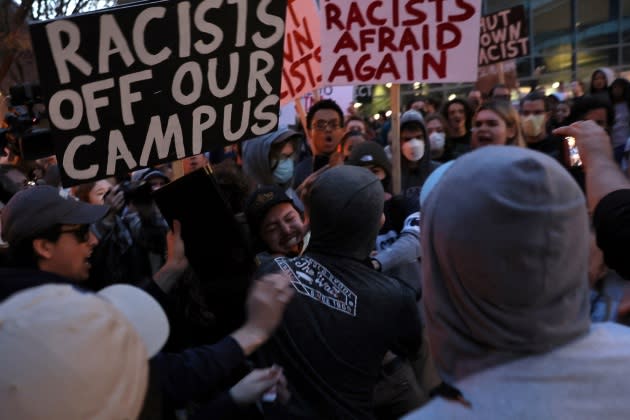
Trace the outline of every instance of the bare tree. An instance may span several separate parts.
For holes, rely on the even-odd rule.
[[[46,20],[58,17],[107,8],[115,5],[117,0],[22,0],[19,4],[11,0],[0,0],[0,95],[5,94],[9,86],[19,83],[36,81],[37,75],[27,22],[33,20]]]

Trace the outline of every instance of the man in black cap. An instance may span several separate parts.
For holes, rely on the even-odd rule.
[[[312,184],[306,204],[306,212],[311,228],[311,238],[304,254],[294,258],[278,257],[261,267],[261,273],[280,271],[290,274],[297,295],[288,306],[283,322],[274,336],[258,354],[261,364],[276,363],[284,367],[292,396],[288,406],[288,418],[311,419],[352,418],[373,419],[373,393],[385,354],[389,350],[402,355],[415,355],[420,345],[422,328],[413,292],[395,280],[374,270],[369,260],[383,216],[383,189],[378,178],[365,168],[344,165],[331,168],[321,174]]]
[[[89,278],[91,265],[90,260],[94,247],[98,244],[98,238],[90,231],[90,225],[102,219],[110,208],[104,205],[94,205],[60,196],[58,189],[51,186],[43,185],[33,187],[17,192],[2,210],[1,221],[3,239],[8,243],[7,262],[10,267],[0,269],[0,300],[17,290],[45,283],[83,283]],[[173,255],[153,278],[160,286],[174,283],[187,264],[184,254],[182,242]]]
[[[270,256],[295,256],[300,253],[304,235],[304,226],[301,215],[296,208],[294,202],[285,192],[283,188],[277,185],[265,185],[257,188],[249,197],[245,211],[250,231],[254,244],[254,251],[258,253],[259,262]]]

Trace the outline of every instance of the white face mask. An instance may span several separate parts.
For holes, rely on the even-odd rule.
[[[521,125],[524,135],[528,137],[538,137],[542,133],[543,127],[545,120],[545,115],[529,115],[521,120]]]
[[[419,161],[424,155],[425,147],[424,141],[414,138],[403,143],[402,147],[402,151],[403,155],[406,159],[410,161],[415,162]]]
[[[433,151],[439,151],[443,150],[445,143],[445,133],[441,132],[433,132],[429,137],[432,152]]]

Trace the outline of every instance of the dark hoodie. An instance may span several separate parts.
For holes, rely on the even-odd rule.
[[[415,353],[420,346],[422,329],[413,292],[394,280],[372,269],[368,261],[379,229],[383,206],[383,189],[378,179],[368,169],[352,166],[337,166],[323,173],[312,187],[310,201],[311,239],[306,254],[296,258],[277,258],[264,268],[262,272],[283,270],[292,276],[296,295],[287,308],[283,322],[272,339],[257,353],[262,364],[275,363],[283,366],[292,396],[287,407],[289,418],[312,419],[372,419],[372,395],[384,355],[388,349],[405,356]]]
[[[440,166],[441,163],[431,160],[431,151],[429,137],[425,126],[423,122],[416,121],[423,131],[425,148],[423,157],[417,162],[417,166],[412,167],[413,163],[406,159],[402,152],[400,157],[401,167],[401,195],[404,196],[413,211],[418,211],[418,200],[421,188],[424,183],[433,170]]]

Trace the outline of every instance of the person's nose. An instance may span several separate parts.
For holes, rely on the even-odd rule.
[[[90,231],[88,234],[88,242],[87,240],[88,245],[92,248],[96,247],[98,245],[99,241],[95,234],[94,233]]]
[[[280,224],[280,226],[281,230],[284,235],[287,235],[291,233],[291,228],[289,224],[284,222]]]

